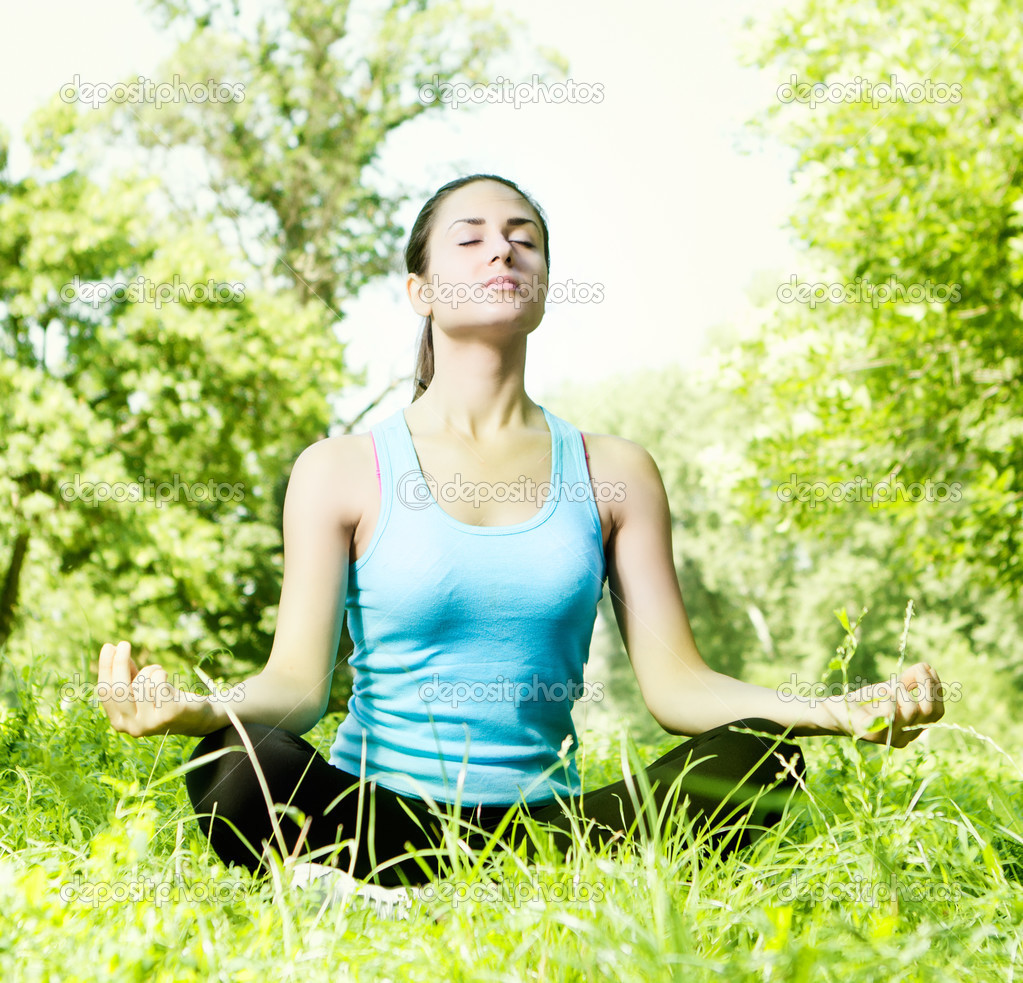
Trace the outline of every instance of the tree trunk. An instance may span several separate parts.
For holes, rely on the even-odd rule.
[[[13,631],[15,610],[17,603],[20,578],[29,540],[29,532],[21,531],[16,536],[10,562],[5,576],[0,594],[0,649],[4,646]]]

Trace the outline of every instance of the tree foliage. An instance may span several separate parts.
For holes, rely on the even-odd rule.
[[[840,5],[810,0],[783,12],[757,35],[753,60],[778,72],[779,100],[757,122],[798,152],[794,177],[803,195],[791,224],[807,251],[798,279],[839,285],[865,300],[780,307],[776,324],[749,350],[750,385],[763,380],[764,360],[779,346],[798,353],[789,366],[776,357],[771,385],[776,397],[806,409],[803,427],[776,428],[759,443],[759,461],[780,461],[807,481],[898,478],[906,485],[944,482],[962,492],[957,501],[897,501],[889,504],[904,551],[918,572],[930,567],[1017,595],[1023,579],[1020,555],[1020,507],[1023,496],[1023,394],[1020,384],[1023,175],[1018,167],[1023,128],[1017,109],[1023,89],[1023,35],[1013,4],[935,0],[925,15],[885,0]],[[804,505],[784,509],[802,522],[816,518]],[[880,302],[884,283],[899,291],[897,300]]]
[[[396,0],[383,6],[318,0],[285,3],[253,22],[237,4],[154,2],[149,6],[184,38],[152,80],[241,85],[241,100],[112,101],[95,108],[58,93],[34,115],[26,133],[36,169],[30,177],[0,183],[0,396],[5,424],[0,437],[0,578],[0,642],[16,660],[45,657],[48,665],[92,679],[101,642],[128,637],[141,664],[207,661],[216,674],[262,666],[270,650],[282,573],[281,514],[289,469],[303,448],[340,428],[330,397],[363,378],[348,367],[337,327],[345,306],[364,284],[394,268],[404,230],[394,216],[407,195],[374,188],[373,168],[388,133],[446,105],[420,101],[418,85],[435,75],[475,80],[510,40],[509,24],[487,7]]]

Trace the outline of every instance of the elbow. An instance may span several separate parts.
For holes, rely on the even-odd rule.
[[[314,716],[310,713],[300,715],[296,714],[289,715],[280,725],[282,728],[287,730],[298,736],[302,736],[312,730],[319,722],[323,715]]]
[[[662,729],[668,734],[675,736],[688,736],[676,725],[658,718],[654,718]]]
[[[302,729],[300,733],[305,733],[315,728],[325,715],[329,701],[324,701],[316,705],[306,708],[306,713],[303,719]]]
[[[690,676],[687,682],[680,680],[658,686],[655,693],[643,693],[644,701],[649,711],[658,724],[665,732],[674,736],[694,737],[708,730],[708,699],[717,702],[718,697],[709,680],[702,686]]]
[[[657,723],[665,732],[674,736],[695,736],[696,732],[686,724],[684,711],[681,702],[674,702],[666,705],[663,697],[657,700],[644,698],[646,706],[651,715]]]
[[[658,718],[655,715],[655,718],[664,731],[672,736],[691,737],[697,736],[704,731],[693,727],[687,724],[683,724],[676,721],[670,721]]]

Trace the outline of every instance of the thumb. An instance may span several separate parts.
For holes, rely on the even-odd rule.
[[[137,674],[132,684],[136,694],[136,701],[156,702],[160,693],[166,690],[168,675],[165,669],[158,664],[144,667]]]

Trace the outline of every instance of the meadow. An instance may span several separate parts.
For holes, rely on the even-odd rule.
[[[1023,774],[1003,682],[967,651],[950,649],[939,662],[952,694],[945,718],[905,749],[895,750],[834,737],[799,739],[809,765],[805,795],[778,827],[722,860],[679,824],[662,839],[638,832],[621,847],[543,851],[531,862],[502,846],[476,854],[459,847],[453,835],[443,845],[450,871],[398,918],[353,899],[330,901],[291,886],[289,864],[276,859],[273,875],[262,880],[220,863],[194,821],[181,772],[197,739],[181,736],[135,740],[111,730],[102,708],[37,667],[20,670],[15,703],[0,722],[3,833],[0,839],[0,974],[6,980],[423,980],[949,981],[1014,980],[1023,923]],[[672,746],[678,738],[636,745],[625,720],[581,732],[580,772],[585,788],[608,782]],[[305,737],[324,754],[339,719],[330,713]]]

